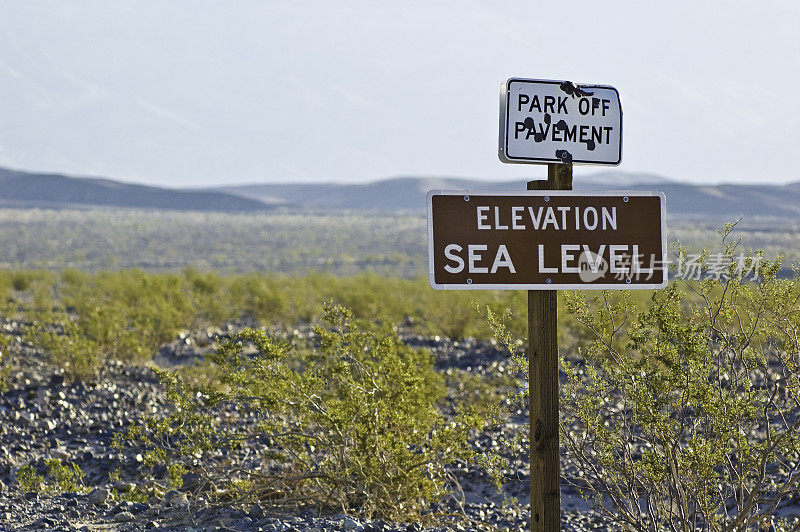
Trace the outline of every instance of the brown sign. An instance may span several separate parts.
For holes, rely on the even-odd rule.
[[[427,195],[430,279],[431,286],[436,289],[604,289],[663,288],[667,283],[665,225],[665,200],[663,194],[647,192],[612,192],[532,191],[503,193],[450,191],[431,191]]]

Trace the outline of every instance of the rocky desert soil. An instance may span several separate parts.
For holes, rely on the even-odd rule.
[[[281,511],[259,505],[225,507],[211,506],[193,492],[193,479],[188,475],[181,490],[172,490],[143,502],[129,502],[120,497],[134,486],[135,470],[142,457],[115,449],[111,445],[114,434],[142,421],[145,416],[160,413],[168,402],[152,370],[113,362],[106,365],[97,380],[90,383],[69,383],[59,370],[46,363],[46,354],[24,345],[22,324],[8,321],[3,324],[4,333],[13,336],[22,354],[9,378],[9,389],[0,396],[0,530],[226,530],[251,531],[337,531],[474,530],[479,521],[496,530],[529,530],[528,511],[529,484],[527,456],[512,456],[509,474],[514,478],[504,488],[505,494],[496,492],[481,469],[465,465],[453,469],[464,491],[464,510],[469,519],[427,529],[417,524],[370,521],[344,514],[321,515],[316,509]],[[406,343],[433,351],[438,372],[458,368],[480,374],[505,371],[506,356],[489,343],[470,340],[459,343],[447,339],[404,335]],[[14,476],[20,467],[30,463],[42,473],[48,457],[78,464],[84,473],[85,492],[47,495],[20,491]],[[160,349],[153,360],[163,366],[192,363],[201,358],[209,337],[234,330],[234,325],[225,330],[205,331],[194,335],[184,334]],[[602,522],[568,486],[562,488],[563,525],[566,530],[603,530]],[[525,429],[522,414],[494,432],[477,435],[473,443],[478,450],[496,447]],[[503,495],[517,497],[521,504],[503,506]],[[561,462],[564,476],[575,473],[568,461]],[[118,481],[109,481],[109,473],[120,467],[122,472]]]

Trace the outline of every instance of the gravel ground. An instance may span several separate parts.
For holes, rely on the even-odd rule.
[[[237,508],[208,507],[202,499],[192,497],[188,491],[168,491],[164,496],[139,503],[114,500],[111,493],[128,491],[133,486],[124,480],[110,482],[108,474],[121,466],[126,479],[142,456],[126,456],[110,445],[114,434],[165,408],[166,399],[154,374],[148,369],[109,363],[95,384],[71,384],[45,362],[44,354],[22,345],[22,358],[10,377],[10,389],[0,397],[0,530],[201,530],[326,531],[473,530],[477,526],[467,521],[434,528],[366,520],[346,515],[320,515],[314,510],[297,510],[291,515],[275,515],[273,510],[257,506]],[[502,507],[503,496],[492,488],[483,472],[473,467],[453,468],[465,492],[465,511],[470,518],[491,525],[500,530],[529,530],[527,500],[529,496],[528,457],[518,456],[512,459],[509,473],[516,479],[505,486],[505,495],[516,496],[523,505]],[[411,345],[432,349],[439,371],[456,368],[478,373],[504,371],[505,357],[489,343],[470,340],[460,343],[444,339],[408,336],[404,339]],[[18,469],[27,463],[44,472],[46,457],[78,464],[86,475],[83,482],[92,490],[88,493],[66,493],[50,496],[20,492],[14,477]],[[208,337],[221,331],[207,331],[199,335],[185,335],[162,347],[154,360],[162,366],[189,363],[201,358]],[[562,487],[562,522],[565,530],[603,530],[602,522],[570,488]],[[515,419],[496,432],[479,434],[473,444],[483,451],[523,430],[522,419]],[[8,321],[4,326],[6,334],[21,336],[21,325]],[[561,465],[565,476],[574,471],[567,462]]]

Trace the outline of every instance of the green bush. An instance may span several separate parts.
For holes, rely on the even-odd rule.
[[[25,492],[32,492],[39,493],[44,491],[45,481],[44,477],[37,474],[32,465],[26,465],[21,467],[17,472],[16,477],[17,484],[20,489]]]
[[[183,272],[181,281],[184,286],[183,292],[187,294],[194,317],[191,324],[187,323],[184,327],[201,326],[211,323],[219,324],[230,317],[228,312],[231,305],[229,290],[226,289],[226,281],[215,272],[202,272],[192,269],[188,269]]]
[[[356,319],[389,322],[411,328],[412,332],[460,339],[469,336],[489,338],[489,330],[471,305],[474,300],[497,311],[506,307],[514,309],[509,326],[515,333],[524,334],[526,298],[524,292],[464,292],[431,290],[426,279],[396,279],[368,273],[342,278],[316,272],[300,277],[253,274],[222,276],[216,273],[188,269],[178,274],[150,274],[137,270],[105,271],[93,274],[67,268],[58,276],[45,272],[0,272],[0,296],[4,287],[14,285],[23,290],[9,291],[6,309],[9,314],[33,324],[26,339],[48,352],[52,363],[63,368],[73,379],[91,378],[108,358],[138,364],[148,362],[161,345],[174,340],[180,331],[217,326],[229,320],[244,318],[258,325],[292,331],[299,324],[320,323],[322,303],[329,299],[350,309]],[[564,321],[564,338],[569,339],[577,323]]]
[[[100,348],[96,342],[86,337],[77,324],[67,316],[63,316],[60,326],[55,324],[37,325],[29,328],[26,335],[26,339],[46,352],[50,363],[63,370],[66,377],[70,380],[89,380],[94,377],[104,361],[104,357]]]
[[[38,475],[32,465],[24,465],[17,471],[16,478],[19,489],[25,492],[47,493],[49,494],[69,492],[85,492],[86,488],[83,483],[84,474],[78,465],[74,463],[63,464],[59,459],[46,459],[45,464],[47,471],[45,475]]]
[[[0,392],[6,392],[9,388],[9,379],[12,369],[9,353],[10,338],[4,334],[0,334]]]
[[[241,315],[248,315],[263,324],[268,324],[277,320],[285,314],[287,304],[286,295],[273,280],[261,275],[245,275],[237,278],[230,283],[230,296],[235,305],[237,317]]]
[[[392,520],[419,520],[429,513],[430,504],[447,496],[453,480],[445,466],[472,455],[466,440],[470,431],[482,423],[476,415],[461,414],[446,420],[436,406],[445,396],[444,380],[434,371],[431,354],[405,346],[390,327],[356,326],[351,312],[339,306],[325,306],[326,327],[316,327],[315,346],[295,348],[258,330],[246,329],[221,347],[211,358],[222,371],[222,386],[199,388],[186,385],[174,373],[157,370],[175,408],[167,417],[148,420],[144,426],[131,427],[126,441],[144,449],[146,464],[179,464],[188,470],[203,471],[207,481],[218,488],[208,496],[239,499],[245,497],[283,504],[302,501]],[[212,451],[244,445],[261,455],[262,459],[215,469],[205,462]]]
[[[102,272],[92,277],[90,282],[65,286],[62,291],[62,299],[65,306],[72,309],[78,318],[78,325],[85,336],[98,344],[106,356],[126,361],[146,362],[161,344],[174,338],[179,330],[191,323],[194,312],[187,296],[182,289],[181,280],[177,275],[154,275],[134,270],[129,272]]]
[[[777,508],[797,493],[800,476],[800,279],[777,279],[780,262],[764,262],[760,253],[746,255],[745,266],[761,261],[760,277],[749,284],[738,275],[735,253],[739,242],[727,242],[732,225],[722,231],[727,268],[721,275],[697,282],[673,282],[665,289],[651,292],[651,301],[644,303],[638,292],[563,293],[568,316],[585,329],[574,340],[579,356],[567,351],[560,361],[568,380],[561,388],[560,440],[579,474],[569,479],[584,497],[616,527],[635,530],[748,530],[774,522]],[[519,377],[514,408],[527,405],[528,362],[521,342],[508,330],[508,316],[489,311],[485,313],[497,339],[514,354],[512,369]],[[482,460],[491,473],[503,467],[503,461],[489,456]],[[528,453],[527,447],[517,446],[515,451]]]
[[[800,281],[776,279],[779,264],[771,264],[755,285],[746,285],[734,276],[700,282],[695,288],[697,297],[690,301],[675,283],[654,293],[651,308],[640,311],[628,301],[612,306],[605,300],[588,300],[575,295],[569,309],[597,338],[584,352],[586,365],[563,362],[570,383],[564,388],[562,438],[570,454],[583,469],[584,492],[591,502],[619,524],[642,530],[689,526],[712,530],[746,530],[770,520],[778,505],[798,490],[800,453],[800,371],[800,350],[797,333],[800,329]]]

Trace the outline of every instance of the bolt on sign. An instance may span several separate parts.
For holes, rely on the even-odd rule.
[[[557,81],[510,78],[501,87],[499,157],[505,163],[580,163],[610,165],[617,165],[621,162],[622,148],[622,111],[618,92],[614,87],[603,85],[579,85],[566,81]]]
[[[491,192],[431,191],[427,194],[430,285],[436,289],[514,289],[537,290],[578,289],[647,289],[662,288],[667,284],[665,224],[665,198],[662,193],[642,192],[593,192],[559,191]]]

